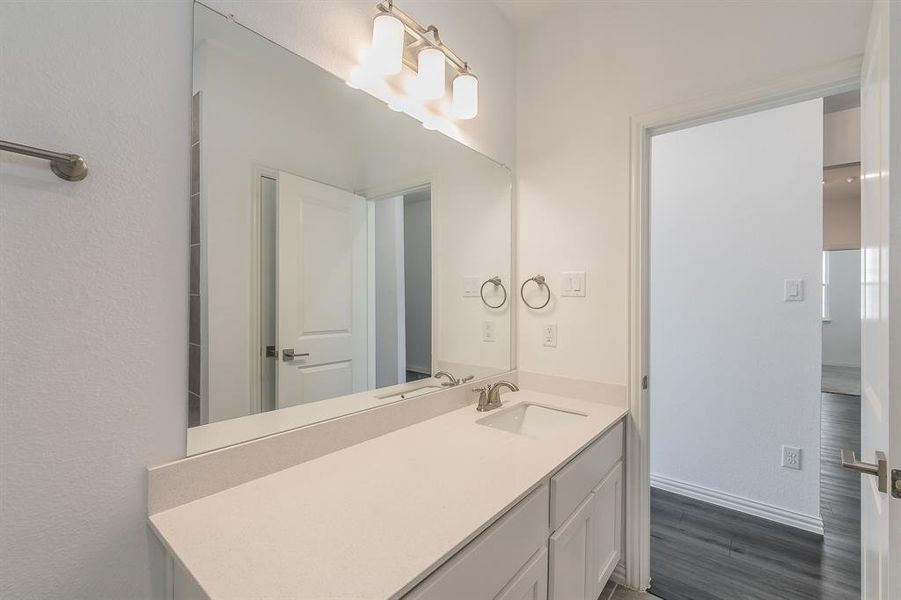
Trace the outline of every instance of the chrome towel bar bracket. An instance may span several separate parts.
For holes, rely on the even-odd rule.
[[[88,173],[86,162],[81,156],[74,154],[61,153],[6,141],[0,140],[0,150],[48,160],[52,171],[59,177],[68,181],[79,181],[84,179]]]
[[[534,310],[540,310],[547,306],[551,299],[551,292],[544,276],[539,274],[525,280],[521,286],[520,293],[522,299],[526,306]],[[540,288],[544,288],[547,296],[544,302],[540,305],[531,305],[526,298],[524,292],[525,287],[530,281],[534,281]]]

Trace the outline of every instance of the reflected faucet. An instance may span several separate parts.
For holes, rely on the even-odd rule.
[[[513,392],[519,391],[519,387],[514,384],[506,381],[499,381],[501,382],[491,383],[484,387],[480,388],[474,388],[472,391],[480,393],[477,407],[477,411],[484,412],[498,408],[502,406],[502,402],[500,398],[500,389],[506,388]]]
[[[443,377],[445,377],[449,380],[441,383],[443,387],[449,387],[456,386],[471,380],[475,377],[472,375],[466,376],[460,379],[458,379],[450,373],[445,371],[439,371],[432,376],[436,379]]]

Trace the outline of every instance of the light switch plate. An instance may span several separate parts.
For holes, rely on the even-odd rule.
[[[586,271],[570,271],[561,273],[561,297],[586,297]]]
[[[463,279],[463,297],[479,297],[480,293],[480,287],[481,283],[477,276],[465,276]]]
[[[482,342],[494,342],[496,339],[496,327],[494,321],[484,321],[482,324]]]
[[[786,279],[784,282],[784,301],[789,302],[796,302],[804,300],[804,283],[803,279]]]
[[[542,330],[543,346],[548,347],[557,347],[557,323],[550,323],[544,325]]]

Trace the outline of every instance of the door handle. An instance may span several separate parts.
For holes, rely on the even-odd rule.
[[[841,452],[842,467],[878,477],[878,488],[880,492],[888,493],[888,464],[884,452],[876,451],[876,463],[869,463],[858,460],[854,452],[850,450],[844,449]]]
[[[308,353],[295,353],[294,348],[282,349],[282,361],[287,362],[294,360],[298,358],[305,358],[311,355]]]

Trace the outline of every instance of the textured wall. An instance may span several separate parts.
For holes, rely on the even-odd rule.
[[[0,17],[0,127],[5,139],[85,155],[91,172],[83,182],[67,183],[51,175],[46,162],[3,154],[0,164],[0,381],[0,500],[0,598],[142,598],[163,595],[163,552],[145,524],[145,466],[181,457],[185,446],[190,110],[191,5],[187,2],[145,3],[4,3]]]

